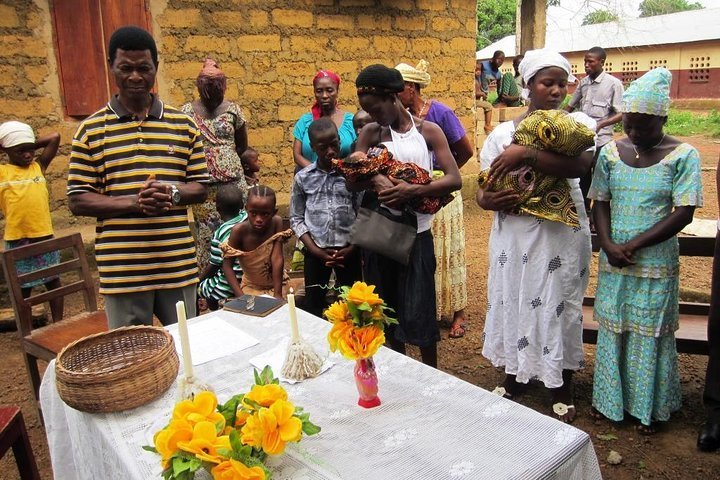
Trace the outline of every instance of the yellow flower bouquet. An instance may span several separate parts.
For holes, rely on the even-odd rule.
[[[360,394],[359,405],[368,408],[379,405],[377,378],[372,357],[385,342],[384,330],[387,325],[397,324],[397,320],[388,316],[387,312],[394,311],[374,292],[375,286],[360,282],[355,282],[352,287],[344,286],[340,288],[340,299],[328,307],[323,314],[333,325],[327,336],[331,352],[339,351],[344,357],[356,361],[355,372],[356,385]]]
[[[315,435],[321,428],[311,423],[308,413],[288,400],[288,395],[268,365],[259,373],[255,370],[255,383],[249,392],[233,396],[225,404],[219,405],[215,394],[209,391],[200,392],[191,400],[180,401],[175,405],[169,425],[154,434],[154,446],[144,448],[161,456],[164,480],[192,480],[199,469],[210,471],[214,480],[268,480],[272,476],[263,463],[267,455],[281,455],[289,442],[299,442],[303,435]]]

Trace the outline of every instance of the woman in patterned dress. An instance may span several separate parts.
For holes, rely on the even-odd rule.
[[[599,322],[593,392],[593,415],[621,421],[626,411],[639,421],[638,429],[641,434],[654,434],[656,421],[666,421],[681,405],[681,392],[674,332],[678,327],[679,257],[677,233],[692,221],[695,208],[702,205],[700,158],[695,148],[663,133],[669,109],[671,74],[667,69],[657,67],[631,84],[623,96],[623,121],[626,137],[608,144],[600,153],[589,196],[594,200],[594,217],[601,248],[594,317]]]
[[[222,222],[215,205],[215,200],[219,187],[225,184],[234,184],[243,192],[243,198],[247,198],[247,186],[240,157],[248,145],[246,122],[240,107],[235,103],[225,100],[226,78],[214,60],[206,59],[196,82],[200,98],[182,106],[182,111],[194,119],[202,133],[208,169],[211,178],[207,188],[208,196],[204,203],[194,205],[192,210],[197,228],[196,248],[199,267],[201,272],[209,262],[210,241],[214,232]]]
[[[492,176],[501,176],[525,164],[550,175],[567,179],[572,199],[578,208],[580,225],[574,228],[561,222],[545,220],[530,215],[520,216],[507,213],[520,199],[509,190],[496,192],[479,189],[477,196],[478,203],[483,209],[495,211],[489,246],[488,300],[482,354],[496,366],[505,366],[506,376],[503,385],[495,389],[495,393],[511,398],[521,393],[527,383],[534,378],[540,379],[552,394],[553,412],[562,421],[571,423],[576,413],[573,404],[572,373],[584,366],[582,342],[582,302],[588,279],[588,267],[591,256],[590,233],[578,180],[588,169],[592,160],[592,150],[573,158],[548,151],[539,151],[512,143],[512,136],[521,118],[497,126],[485,141],[480,156],[482,168],[490,168]],[[540,109],[558,109],[567,92],[567,81],[572,78],[570,63],[558,53],[544,49],[528,51],[519,67],[529,91],[529,112]],[[594,130],[594,121],[582,113],[572,116]]]

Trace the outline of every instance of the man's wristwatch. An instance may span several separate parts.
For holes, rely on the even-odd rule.
[[[171,185],[170,188],[171,202],[174,206],[178,206],[180,203],[181,198],[180,191],[176,185]]]

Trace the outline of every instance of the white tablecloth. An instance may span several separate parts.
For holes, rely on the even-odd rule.
[[[586,433],[383,347],[376,357],[382,406],[367,410],[358,406],[353,374],[354,362],[332,356],[336,364],[329,370],[313,380],[285,386],[293,402],[304,407],[323,432],[286,449],[285,454],[269,460],[274,479],[569,479],[588,480],[601,478],[598,462],[590,438]],[[53,361],[45,373],[40,392],[54,475],[57,480],[92,479],[160,479],[159,457],[140,448],[151,443],[153,432],[165,426],[176,398],[176,386],[154,402],[134,410],[111,414],[87,414],[68,407],[57,395]],[[195,367],[195,375],[213,386],[221,402],[249,388],[253,377],[249,359],[289,339],[287,305],[267,317],[260,318],[225,312],[212,313],[189,321],[201,322],[216,314],[260,340],[259,344],[230,356]],[[299,310],[300,333],[322,354],[327,354],[326,334],[330,324]]]

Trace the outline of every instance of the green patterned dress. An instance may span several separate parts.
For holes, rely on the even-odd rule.
[[[665,421],[681,407],[681,393],[674,333],[678,326],[679,254],[677,237],[672,237],[664,242],[636,251],[634,257],[636,264],[620,269],[610,265],[604,252],[600,253],[594,317],[599,323],[593,391],[593,406],[610,420],[621,421],[626,411],[647,426],[653,421]],[[682,143],[657,164],[643,168],[630,167],[621,161],[615,142],[610,142],[601,150],[588,197],[610,203],[612,240],[617,243],[624,243],[650,228],[671,213],[675,206],[702,206],[702,190],[699,155],[695,147]]]

